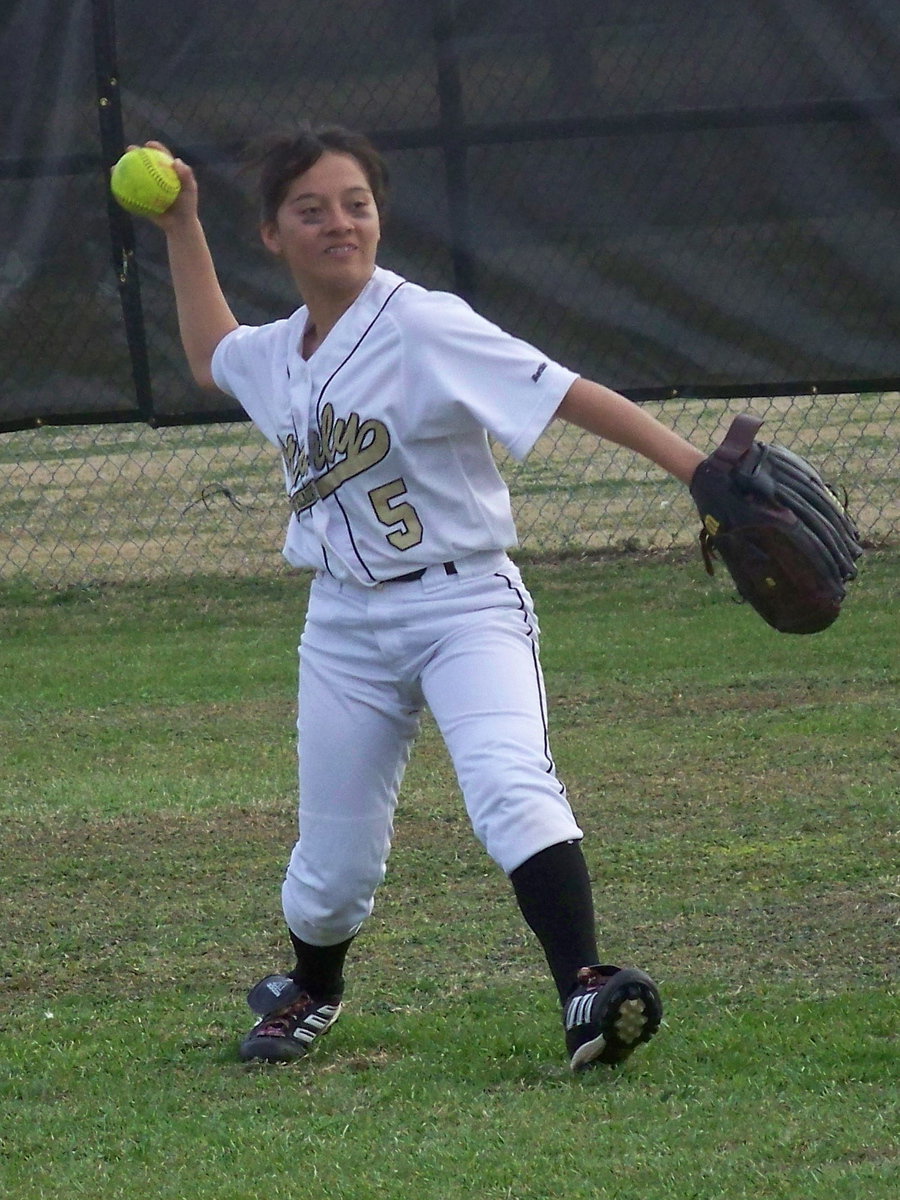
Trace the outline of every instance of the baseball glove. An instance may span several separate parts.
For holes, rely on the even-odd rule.
[[[808,462],[787,449],[753,440],[763,421],[748,414],[736,417],[721,444],[696,470],[689,488],[701,517],[700,545],[708,574],[713,575],[713,557],[721,556],[739,593],[772,627],[781,632],[802,634],[822,631],[836,620],[846,593],[844,583],[857,577],[856,561],[863,552],[858,533],[840,501]]]

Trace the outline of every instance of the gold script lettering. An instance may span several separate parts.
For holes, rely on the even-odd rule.
[[[292,506],[298,515],[311,507],[317,499],[330,496],[345,482],[364,472],[384,459],[392,445],[387,425],[376,419],[360,420],[359,414],[352,412],[346,419],[336,417],[331,403],[322,406],[319,430],[309,430],[309,451],[291,434],[280,440],[291,483],[290,492]],[[311,466],[321,474],[301,486],[301,482]]]
[[[370,418],[360,424],[358,414],[352,413],[341,433],[341,444],[346,456],[316,480],[318,494],[323,498],[329,496],[346,481],[364,472],[383,460],[389,451],[391,443],[388,428],[380,421]]]

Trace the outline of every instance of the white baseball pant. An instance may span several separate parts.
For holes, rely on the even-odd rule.
[[[544,686],[538,655],[538,628],[531,599],[513,562],[502,552],[483,552],[456,561],[457,573],[449,576],[442,565],[429,568],[421,579],[365,587],[320,574],[314,579],[300,649],[299,734],[300,834],[291,856],[283,886],[283,911],[289,927],[299,938],[314,945],[329,946],[351,937],[373,910],[375,891],[384,878],[398,794],[424,703],[428,705],[448,749],[475,834],[506,874],[546,847],[582,836],[556,773],[549,746]]]

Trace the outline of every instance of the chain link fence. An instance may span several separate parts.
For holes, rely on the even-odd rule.
[[[301,0],[185,6],[180,0],[9,0],[0,16],[0,110],[0,222],[6,234],[0,255],[0,579],[55,587],[198,573],[258,575],[287,569],[279,554],[287,515],[280,463],[230,399],[192,386],[179,341],[162,237],[110,201],[107,172],[127,143],[159,138],[196,168],[204,221],[229,301],[239,321],[256,325],[290,313],[298,297],[261,248],[247,156],[259,139],[302,122],[342,123],[368,132],[387,159],[394,184],[380,262],[424,286],[460,293],[483,315],[570,367],[648,405],[699,447],[713,448],[736,411],[752,411],[766,419],[761,436],[804,453],[842,490],[868,543],[897,539],[898,388],[900,384],[900,95],[900,7],[895,0],[705,0],[688,6],[657,0],[588,4],[574,0],[347,0],[339,6]],[[687,490],[634,456],[556,422],[523,465],[498,457],[511,489],[523,553],[544,556],[687,546],[696,538],[696,518]]]
[[[56,588],[197,574],[257,576],[290,570],[279,554],[288,513],[278,455],[248,423],[153,429],[145,425],[46,427],[0,435],[0,579]],[[524,464],[497,455],[512,494],[523,554],[545,557],[687,547],[697,538],[697,519],[685,488],[628,451],[601,442],[574,427],[555,421]],[[810,457],[837,488],[846,490],[852,512],[868,545],[896,542],[900,528],[898,486],[900,471],[900,392],[725,401],[674,399],[655,407],[661,418],[699,446],[712,448],[735,413],[749,410],[766,419],[761,435]]]

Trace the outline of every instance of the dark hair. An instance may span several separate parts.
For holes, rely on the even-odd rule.
[[[327,152],[346,154],[358,162],[365,175],[377,208],[381,214],[386,206],[388,183],[388,172],[385,162],[370,141],[363,135],[338,126],[313,127],[305,124],[296,134],[274,136],[263,148],[258,156],[259,176],[260,219],[264,223],[274,221],[292,181],[307,171]]]

